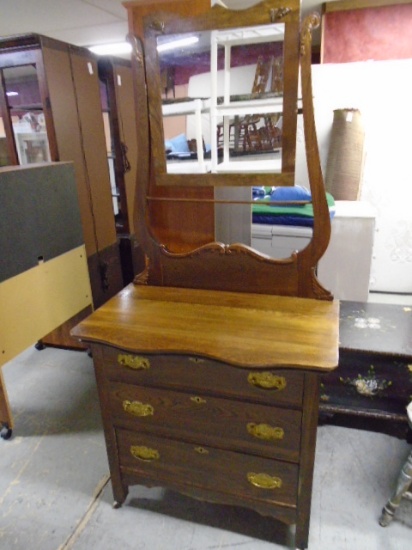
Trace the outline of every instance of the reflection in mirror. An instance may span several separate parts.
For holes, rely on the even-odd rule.
[[[32,64],[23,66],[6,68],[2,70],[4,79],[7,101],[10,114],[19,162],[22,165],[50,161],[50,154],[44,115],[36,69]]]
[[[281,172],[283,88],[283,51],[284,23],[269,25],[183,34],[158,36],[157,43],[160,67],[163,116],[163,126],[168,173]]]

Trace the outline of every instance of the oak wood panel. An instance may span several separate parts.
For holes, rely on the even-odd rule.
[[[142,434],[118,429],[116,433],[118,437],[121,469],[122,473],[134,473],[135,475],[152,476],[166,485],[171,481],[182,487],[195,487],[213,490],[215,494],[220,492],[233,494],[244,500],[269,502],[294,509],[296,504],[298,469],[296,465],[264,458],[246,455],[203,446],[201,441],[197,444],[188,444],[177,440],[160,438],[146,434]],[[248,472],[263,473],[281,478],[282,486],[277,489],[269,490],[255,487],[248,481],[247,476]],[[134,458],[130,451],[130,446],[145,446],[157,450],[160,456],[158,460],[147,462]],[[205,453],[197,452],[194,447],[204,447]]]
[[[226,364],[198,356],[170,355],[132,355],[131,357],[142,357],[148,360],[150,368],[135,370],[121,363],[124,359],[124,350],[103,346],[102,351],[105,373],[110,380],[127,383],[153,387],[195,391],[200,391],[204,394],[227,397],[241,401],[245,400],[253,402],[302,408],[303,380],[301,374],[288,370],[263,370],[262,373],[268,373],[282,378],[285,387],[267,389],[253,385],[248,379],[255,371],[242,368],[234,368]]]
[[[138,63],[133,59],[135,74],[135,88],[138,135],[138,157],[137,190],[135,202],[135,217],[134,224],[142,241],[147,232],[146,224],[150,219],[151,234],[155,236],[159,242],[167,242],[169,247],[176,252],[185,252],[214,240],[214,210],[212,204],[201,205],[191,204],[182,205],[172,202],[168,204],[150,204],[144,214],[144,206],[146,202],[146,195],[170,198],[196,197],[209,199],[214,197],[213,188],[188,188],[159,186],[152,176],[150,171],[153,153],[149,145],[150,141],[148,113],[147,90],[144,72],[144,66]],[[136,36],[143,42],[143,17],[159,9],[175,12],[183,9],[188,14],[201,13],[211,8],[209,0],[203,0],[195,2],[161,0],[151,2],[132,2],[124,4],[128,10],[129,31],[132,36]],[[150,242],[144,241],[146,253],[150,253]]]
[[[166,436],[194,442],[201,440],[204,444],[235,451],[281,459],[291,462],[299,462],[301,412],[278,408],[249,404],[246,408],[244,403],[207,396],[199,392],[178,392],[113,383],[110,388],[112,416],[114,425],[144,432],[150,431]],[[247,427],[251,423],[255,425],[264,425],[283,430],[283,435],[277,439],[266,440],[251,434]],[[134,402],[151,410],[146,416],[135,416],[131,410],[131,404]]]
[[[331,370],[337,366],[338,332],[338,303],[306,299],[215,291],[151,287],[130,285],[74,329],[72,334],[81,339],[109,344],[133,351],[160,353],[179,353],[196,354],[241,366],[254,368],[276,366],[313,369],[321,371]]]

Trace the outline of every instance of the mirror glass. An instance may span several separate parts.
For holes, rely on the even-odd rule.
[[[157,36],[157,43],[161,82],[163,126],[167,174],[177,174],[251,172],[281,173],[283,86],[283,55],[284,23],[268,25]]]
[[[19,163],[22,165],[50,161],[50,153],[42,102],[40,96],[40,92],[36,67],[32,65],[24,65],[22,66],[6,68],[2,71],[4,80],[8,108],[10,113]]]

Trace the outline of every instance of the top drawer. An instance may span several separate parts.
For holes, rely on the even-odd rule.
[[[103,365],[97,360],[96,367],[104,369],[105,375],[112,380],[141,385],[170,388],[180,390],[195,390],[202,391],[231,398],[240,398],[262,403],[273,404],[283,404],[288,406],[301,407],[303,393],[304,373],[286,369],[249,369],[237,367],[209,359],[182,355],[142,354],[134,354],[118,349],[102,345]]]

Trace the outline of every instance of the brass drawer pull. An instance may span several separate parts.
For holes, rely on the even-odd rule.
[[[123,407],[124,411],[134,416],[141,417],[152,416],[154,413],[154,409],[152,405],[143,403],[138,401],[133,401],[123,400]]]
[[[260,388],[267,389],[272,389],[280,391],[286,388],[287,383],[285,377],[276,375],[270,372],[258,372],[254,373],[249,373],[248,378],[248,382],[252,385]]]
[[[248,481],[253,485],[259,488],[266,489],[277,489],[282,487],[282,482],[281,478],[277,477],[264,473],[258,473],[248,472],[247,477]]]
[[[133,457],[139,460],[149,462],[155,460],[159,460],[160,456],[159,452],[155,449],[150,448],[145,446],[131,446],[130,451]]]
[[[191,399],[190,400],[195,403],[199,405],[207,403],[205,399],[198,396],[193,396],[189,398]]]
[[[118,363],[123,366],[136,370],[146,370],[150,368],[150,363],[149,359],[145,357],[125,354],[118,354]]]
[[[250,422],[246,427],[249,434],[257,438],[265,440],[282,440],[284,437],[284,430],[280,427],[273,427],[267,424],[263,423],[258,424]]]

